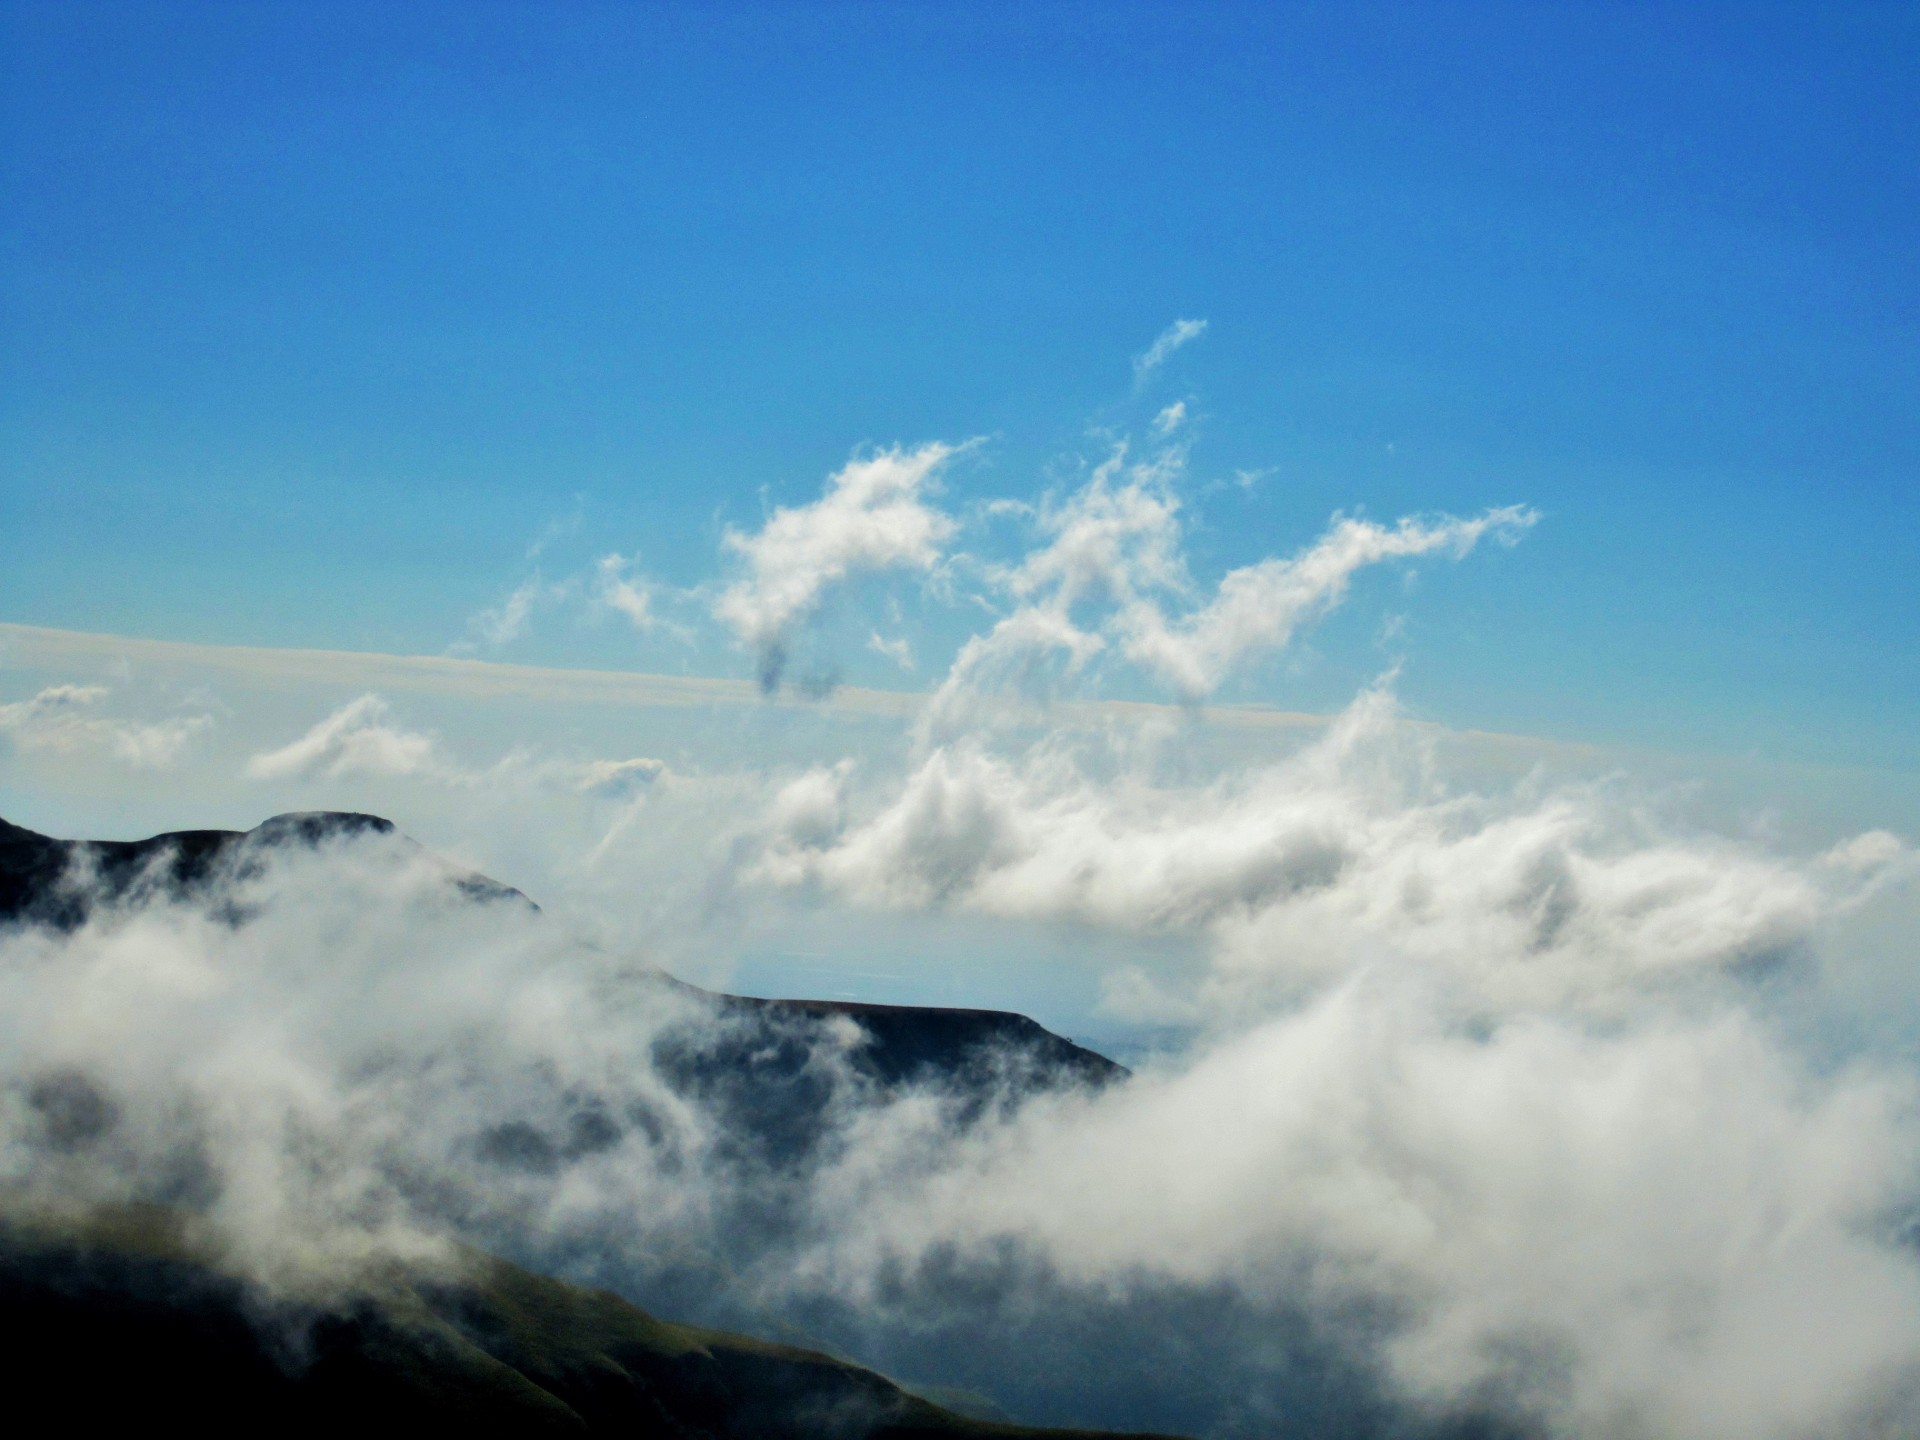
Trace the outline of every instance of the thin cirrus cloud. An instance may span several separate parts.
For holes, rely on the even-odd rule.
[[[508,644],[525,633],[535,604],[543,588],[537,574],[519,585],[496,607],[476,617],[476,628],[488,643],[497,646]]]
[[[1339,604],[1357,570],[1388,560],[1444,552],[1462,558],[1487,536],[1510,545],[1539,519],[1530,507],[1509,505],[1467,520],[1444,515],[1431,521],[1407,516],[1391,527],[1352,517],[1338,517],[1325,535],[1310,548],[1288,559],[1270,558],[1225,574],[1208,605],[1174,620],[1153,602],[1135,596],[1124,606],[1120,621],[1125,652],[1136,664],[1165,681],[1183,698],[1197,700],[1211,694],[1241,661],[1260,652],[1284,648],[1303,619]]]
[[[900,636],[890,639],[884,638],[876,631],[870,634],[868,649],[891,660],[902,670],[912,672],[916,667],[911,645],[906,637]]]
[[[761,686],[771,693],[781,683],[796,630],[816,613],[828,590],[858,575],[891,570],[931,572],[957,527],[955,520],[926,500],[940,470],[962,447],[934,441],[911,450],[895,447],[852,461],[829,478],[822,497],[805,505],[777,508],[757,532],[727,531],[724,546],[744,562],[746,574],[723,590],[712,607],[714,615],[754,652]]]
[[[660,622],[653,609],[653,590],[651,584],[632,571],[635,561],[615,552],[604,556],[597,562],[595,596],[601,605],[625,617],[638,632],[647,633],[657,628]]]
[[[667,767],[657,758],[637,757],[623,760],[601,760],[586,762],[572,767],[567,778],[574,790],[612,799],[629,798],[643,793],[651,787],[666,773]]]
[[[1145,352],[1135,358],[1133,368],[1136,387],[1144,384],[1178,350],[1203,335],[1209,326],[1205,319],[1177,319],[1158,336]]]

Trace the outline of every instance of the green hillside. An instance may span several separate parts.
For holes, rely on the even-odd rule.
[[[50,1428],[171,1425],[201,1434],[341,1435],[366,1426],[465,1436],[609,1435],[706,1440],[914,1440],[918,1437],[1088,1435],[971,1420],[920,1399],[873,1372],[816,1352],[664,1322],[611,1294],[543,1277],[474,1251],[449,1268],[385,1265],[315,1299],[270,1292],[196,1253],[167,1212],[142,1209],[75,1224],[0,1224],[0,1332],[10,1401],[19,1411],[50,1416]]]

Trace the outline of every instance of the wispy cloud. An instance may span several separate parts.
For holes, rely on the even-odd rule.
[[[286,746],[252,756],[244,767],[248,777],[258,780],[338,778],[357,775],[400,778],[450,774],[454,768],[441,754],[435,737],[393,724],[389,703],[379,695],[367,694],[345,704]]]
[[[1174,619],[1150,599],[1136,596],[1127,603],[1118,621],[1127,657],[1189,699],[1205,698],[1248,655],[1285,646],[1303,619],[1339,604],[1357,570],[1388,560],[1442,552],[1464,557],[1485,536],[1509,544],[1538,521],[1538,513],[1524,506],[1505,506],[1470,519],[1406,517],[1392,526],[1341,516],[1314,546],[1289,559],[1272,558],[1228,572],[1206,606]]]
[[[1179,349],[1202,335],[1209,326],[1206,319],[1178,319],[1168,326],[1134,362],[1134,377],[1136,386],[1142,385]]]
[[[653,631],[661,623],[652,608],[652,587],[644,578],[630,572],[635,560],[614,553],[603,556],[598,562],[595,595],[600,604],[624,616],[635,628],[643,633]]]
[[[1228,572],[1198,605],[1183,548],[1182,504],[1176,486],[1184,464],[1177,447],[1136,463],[1120,448],[1075,492],[1034,512],[1041,539],[1014,563],[988,572],[1015,605],[989,631],[968,638],[936,695],[929,725],[969,724],[980,698],[996,685],[1012,691],[1045,690],[1058,666],[1075,675],[1098,656],[1115,653],[1192,705],[1206,700],[1250,658],[1286,647],[1303,623],[1340,605],[1357,571],[1387,561],[1439,553],[1463,558],[1484,538],[1511,544],[1538,520],[1537,513],[1524,506],[1495,507],[1476,517],[1406,517],[1391,525],[1337,515],[1317,542],[1290,558],[1274,557]]]
[[[285,857],[251,878],[243,924],[162,908],[64,935],[0,934],[0,1094],[26,1098],[45,1074],[82,1075],[116,1106],[111,1139],[85,1155],[47,1145],[29,1099],[0,1107],[0,1146],[48,1193],[128,1199],[192,1153],[220,1188],[205,1221],[249,1256],[474,1239],[627,1286],[652,1256],[693,1251],[765,1306],[853,1317],[903,1357],[964,1339],[969,1364],[1031,1394],[1074,1364],[1090,1379],[1035,1406],[1074,1419],[1137,1368],[1154,1428],[1212,1434],[1467,1428],[1569,1439],[1802,1440],[1920,1433],[1919,1090],[1909,1056],[1836,1055],[1811,1041],[1834,934],[1915,877],[1912,846],[1881,829],[1792,849],[1700,830],[1624,780],[1450,773],[1431,729],[1407,722],[1384,680],[1331,720],[1198,706],[1344,602],[1369,567],[1479,556],[1536,523],[1522,505],[1378,522],[1348,515],[1218,579],[1192,573],[1178,442],[1139,460],[1117,449],[1075,488],[990,508],[1015,548],[961,564],[958,523],[927,498],[952,446],[895,449],[849,464],[821,495],[725,542],[740,569],[713,607],[776,685],[793,635],[858,575],[964,573],[993,617],[962,645],[934,698],[851,690],[794,727],[747,682],[571,672],[456,660],[215,649],[0,627],[18,655],[177,664],[272,681],[276,727],[287,677],[326,688],[304,733],[275,729],[245,772],[288,785],[364,776],[399,798],[471,805],[474,836],[540,829],[555,883],[591,872],[626,905],[674,889],[705,916],[761,916],[786,942],[800,909],[823,951],[864,936],[990,934],[1015,954],[1055,933],[1149,957],[1105,976],[1109,1010],[1193,1026],[1191,1045],[1101,1092],[990,1107],[968,1122],[929,1085],[898,1103],[835,1091],[830,1147],[769,1166],[655,1062],[676,992],[643,988],[636,959],[711,951],[699,923],[606,924],[623,944],[574,945],[568,923],[418,899],[447,887],[402,846]],[[377,694],[371,688],[510,702],[597,705],[617,737],[597,759],[522,746],[480,764]],[[0,710],[15,745],[109,747],[104,687],[56,686]],[[654,616],[648,584],[615,554],[574,585],[643,628]],[[1164,687],[1185,706],[1101,701],[1110,666]],[[689,754],[640,738],[634,708],[679,706]],[[897,610],[869,635],[875,652],[911,661]],[[845,1054],[827,1044],[806,1059],[809,1082],[844,1079]],[[1184,321],[1142,358],[1144,375],[1200,330]],[[1011,694],[1034,725],[998,723]]]
[[[529,562],[538,561],[550,547],[574,535],[581,529],[585,515],[585,496],[576,494],[571,509],[550,519],[527,547],[526,558]]]
[[[214,725],[212,716],[204,713],[143,720],[99,714],[98,708],[112,692],[106,686],[65,684],[47,687],[26,700],[0,706],[0,733],[22,749],[74,756],[99,753],[137,770],[167,770],[178,763],[194,739]]]
[[[537,572],[520,583],[497,605],[477,613],[469,622],[471,630],[485,643],[496,648],[507,645],[525,634],[534,608],[546,588]]]
[[[568,773],[572,789],[608,798],[628,798],[644,792],[655,784],[668,771],[665,763],[655,758],[638,757],[629,759],[592,761],[572,767]]]
[[[956,530],[954,519],[925,500],[939,471],[960,447],[935,442],[910,450],[894,447],[852,462],[829,478],[822,498],[805,505],[778,508],[756,533],[728,530],[724,546],[745,561],[747,574],[721,592],[713,613],[755,652],[762,687],[770,692],[780,685],[796,628],[812,617],[831,588],[859,574],[890,570],[929,571],[939,562],[943,546]]]
[[[629,799],[644,793],[668,772],[664,761],[649,757],[581,760],[545,755],[530,747],[517,747],[484,768],[463,765],[448,753],[437,735],[406,727],[383,696],[367,693],[339,707],[287,745],[252,755],[243,772],[254,781],[304,782],[361,778],[418,781],[461,790],[534,791],[587,794],[607,799]]]
[[[915,668],[915,661],[910,643],[904,636],[886,639],[876,631],[870,634],[869,649],[891,660],[902,670],[912,672]]]

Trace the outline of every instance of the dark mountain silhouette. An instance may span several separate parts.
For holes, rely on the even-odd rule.
[[[0,922],[21,921],[71,929],[83,924],[95,907],[156,899],[179,901],[217,898],[222,886],[256,875],[274,853],[374,835],[396,836],[394,824],[380,817],[352,812],[301,812],[276,815],[250,831],[202,830],[170,832],[134,841],[83,841],[54,839],[0,819]],[[478,874],[447,866],[448,883],[476,901],[533,903],[519,891]]]
[[[717,1192],[712,1248],[618,1257],[619,1284],[669,1313],[702,1317],[713,1330],[667,1325],[607,1293],[585,1291],[476,1253],[458,1281],[398,1271],[325,1304],[297,1304],[251,1285],[177,1243],[178,1217],[54,1232],[0,1221],[0,1336],[0,1356],[87,1428],[155,1414],[202,1416],[201,1429],[315,1432],[369,1416],[487,1434],[567,1432],[687,1437],[882,1437],[1067,1434],[985,1424],[940,1410],[849,1362],[728,1333],[739,1328],[798,1337],[790,1323],[762,1312],[734,1269],[801,1221],[811,1168],[837,1154],[860,1107],[915,1088],[939,1094],[956,1129],[1060,1087],[1099,1087],[1125,1078],[1125,1069],[1016,1013],[719,995],[657,972],[629,976],[630,984],[659,987],[662,1021],[643,1056],[678,1099],[706,1116],[723,1171],[752,1180]],[[367,843],[412,845],[381,817],[326,812],[277,816],[250,831],[186,830],[133,841],[61,841],[0,821],[0,924],[74,930],[105,911],[156,903],[197,905],[236,927],[248,924],[241,884],[298,850]],[[473,1135],[471,1157],[483,1169],[552,1175],[617,1143],[625,1128],[658,1122],[644,1107],[581,1091],[564,1118],[497,1115]],[[94,1077],[76,1071],[36,1077],[24,1097],[48,1143],[64,1152],[98,1143],[114,1126],[114,1101]],[[511,886],[445,865],[446,881],[474,904],[538,907]]]
[[[1126,1075],[1124,1068],[1016,1013],[987,1010],[720,995],[662,976],[662,982],[711,1002],[721,1022],[673,1037],[657,1059],[689,1084],[720,1094],[744,1074],[797,1085],[836,1020],[853,1021],[864,1039],[847,1052],[849,1066],[861,1078],[886,1090],[925,1084],[1025,1091],[1064,1083],[1101,1085]],[[250,831],[200,830],[169,832],[133,841],[60,840],[0,820],[0,921],[77,928],[96,908],[157,900],[205,904],[238,921],[227,887],[254,875],[278,853],[378,836],[414,846],[385,818],[366,814],[322,811],[276,815]],[[539,910],[525,894],[488,876],[446,865],[448,883],[477,903],[513,902]]]
[[[372,1424],[382,1432],[463,1436],[616,1435],[638,1440],[943,1440],[953,1437],[1091,1437],[1094,1433],[981,1422],[942,1409],[869,1370],[817,1352],[660,1321],[615,1295],[551,1280],[477,1252],[462,1252],[447,1269],[391,1264],[336,1282],[324,1298],[299,1299],[256,1285],[193,1250],[171,1212],[145,1208],[114,1212],[85,1223],[0,1225],[0,1332],[11,1405],[76,1433],[143,1433],[157,1425],[187,1424],[195,1435],[335,1436]]]
[[[81,1434],[185,1425],[204,1435],[335,1436],[350,1426],[481,1437],[559,1433],[707,1440],[891,1440],[959,1436],[1096,1436],[1003,1423],[1006,1410],[1063,1422],[1410,1440],[1537,1440],[1536,1430],[1478,1407],[1436,1415],[1405,1412],[1339,1331],[1322,1331],[1306,1313],[1253,1307],[1224,1287],[1129,1286],[1123,1294],[1078,1289],[1016,1249],[968,1266],[940,1252],[918,1273],[889,1273],[877,1299],[769,1293],[763,1280],[811,1223],[812,1179],[860,1145],[869,1106],[911,1091],[936,1097],[948,1135],[1049,1092],[1124,1082],[1125,1069],[1016,1013],[717,995],[656,971],[619,974],[654,1022],[635,1026],[633,1067],[650,1069],[647,1087],[569,1085],[554,1103],[473,1113],[453,1152],[477,1188],[555,1178],[641,1133],[670,1136],[673,1113],[698,1112],[708,1176],[699,1223],[656,1244],[585,1250],[473,1219],[454,1194],[443,1208],[431,1187],[408,1191],[420,1220],[507,1256],[464,1250],[452,1269],[390,1262],[346,1272],[322,1291],[257,1284],[183,1238],[207,1233],[221,1178],[190,1163],[137,1178],[131,1193],[156,1203],[107,1212],[22,1213],[16,1192],[0,1196],[0,1359],[19,1407]],[[132,841],[61,841],[0,821],[0,926],[71,929],[147,903],[186,904],[245,928],[244,882],[308,849],[413,844],[375,815],[316,813],[278,816],[249,831],[185,831]],[[27,1123],[21,1133],[57,1163],[109,1153],[122,1119],[112,1075],[73,1066],[0,1078]],[[516,923],[542,925],[537,906],[511,886],[441,863],[453,892]],[[590,1277],[621,1295],[541,1277],[539,1269]],[[846,1356],[938,1383],[899,1385]],[[290,883],[329,884],[325,866]]]

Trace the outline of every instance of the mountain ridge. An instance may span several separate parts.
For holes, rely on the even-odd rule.
[[[1169,1440],[1165,1438],[972,1420],[927,1401],[876,1372],[816,1351],[658,1319],[615,1294],[545,1277],[484,1253],[462,1249],[451,1266],[389,1264],[337,1282],[324,1300],[298,1299],[237,1275],[187,1241],[176,1216],[155,1207],[131,1207],[78,1221],[0,1222],[0,1324],[15,1402],[86,1428],[188,1419],[205,1434],[333,1435],[348,1424],[414,1425],[470,1437],[615,1434],[646,1440],[987,1440]]]
[[[634,1257],[648,1279],[620,1283],[670,1313],[700,1315],[716,1328],[674,1326],[609,1291],[586,1291],[475,1250],[466,1252],[467,1280],[390,1271],[386,1289],[350,1286],[323,1305],[304,1305],[247,1282],[177,1240],[194,1218],[149,1206],[140,1225],[94,1219],[49,1232],[0,1211],[0,1331],[24,1338],[0,1353],[67,1410],[104,1425],[136,1417],[102,1412],[98,1383],[74,1355],[119,1373],[109,1391],[188,1413],[169,1370],[236,1387],[220,1426],[314,1435],[373,1415],[429,1417],[441,1429],[455,1414],[467,1434],[612,1433],[694,1440],[906,1440],[959,1435],[1089,1437],[1113,1432],[1045,1430],[967,1418],[881,1376],[838,1356],[739,1334],[769,1327],[743,1304],[722,1256]],[[726,1156],[772,1175],[799,1175],[831,1151],[846,1106],[916,1089],[937,1091],[957,1127],[1062,1086],[1095,1089],[1126,1079],[1126,1069],[1013,1011],[726,995],[651,971],[633,980],[679,994],[643,1056],[674,1092],[709,1115]],[[407,839],[385,818],[345,811],[276,815],[250,831],[182,830],[129,841],[61,841],[0,820],[0,935],[16,925],[76,931],[104,905],[197,904],[237,927],[253,918],[229,890],[290,849]],[[472,1136],[474,1162],[506,1173],[553,1173],[613,1142],[619,1124],[646,1123],[583,1096],[570,1124],[506,1113]],[[56,1149],[98,1144],[116,1122],[112,1093],[77,1071],[32,1078],[24,1097],[33,1122]],[[466,900],[540,908],[515,888],[439,861]],[[559,1352],[529,1351],[513,1317],[529,1305],[572,1326]],[[333,1416],[300,1430],[301,1414]]]
[[[205,829],[164,832],[137,840],[63,840],[41,834],[0,818],[0,923],[38,923],[69,931],[84,923],[95,905],[159,898],[180,903],[210,898],[223,879],[250,878],[273,853],[374,836],[390,837],[431,856],[384,817],[360,812],[312,811],[277,814],[248,831]],[[917,1006],[830,999],[743,996],[703,989],[670,976],[673,985],[715,1001],[726,1015],[802,1024],[852,1019],[868,1036],[853,1063],[887,1089],[987,1069],[983,1056],[1020,1052],[1047,1079],[1100,1086],[1126,1076],[1125,1067],[1017,1012],[971,1007]],[[454,889],[478,903],[517,902],[538,913],[541,907],[517,888],[440,860]]]

